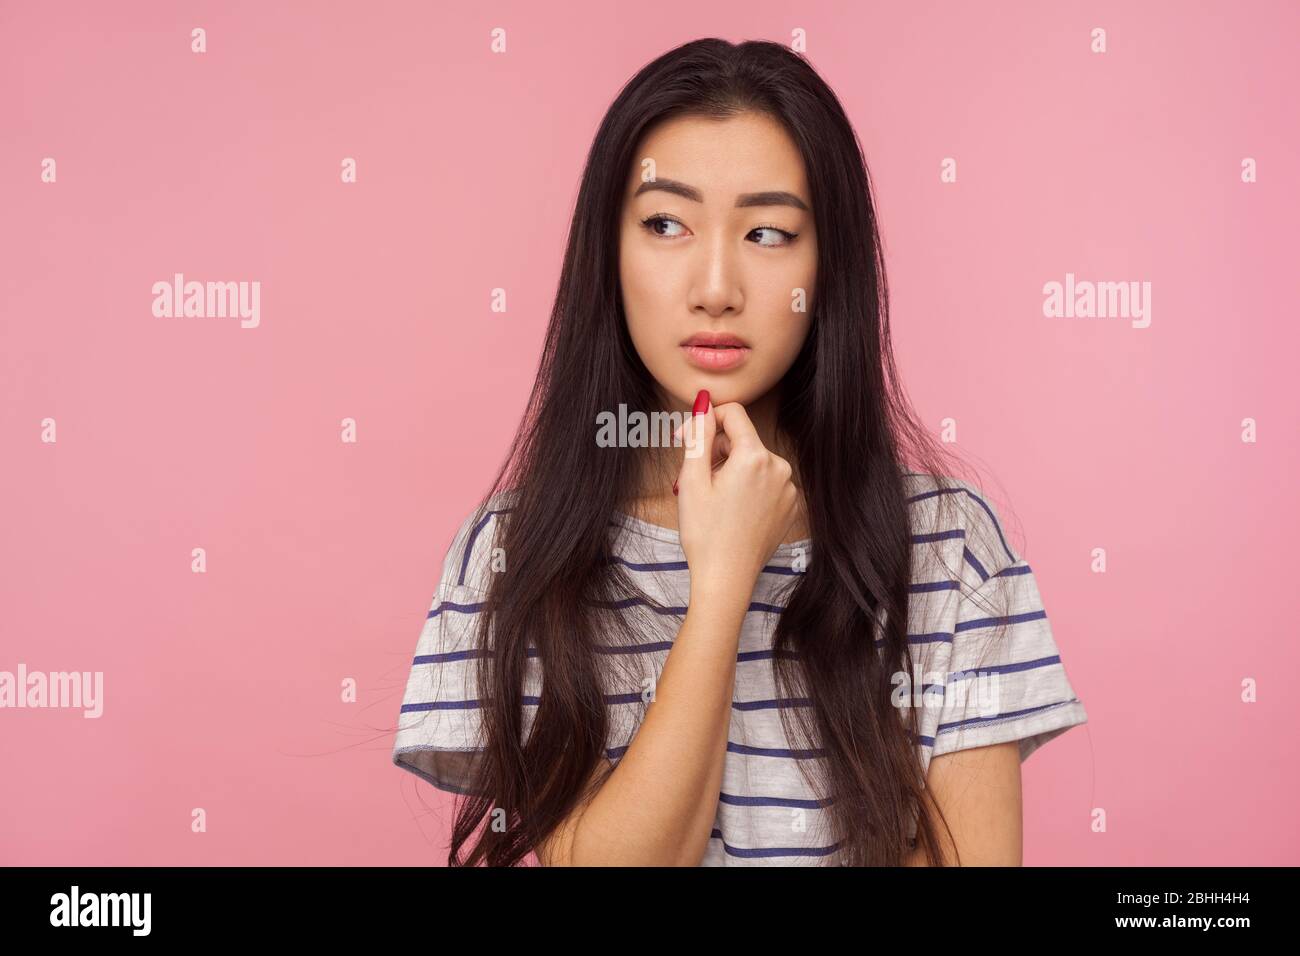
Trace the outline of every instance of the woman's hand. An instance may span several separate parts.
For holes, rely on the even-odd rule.
[[[792,465],[764,447],[741,403],[725,403],[716,407],[709,404],[704,414],[695,415],[682,427],[687,449],[678,479],[678,522],[681,542],[691,574],[693,593],[703,587],[726,586],[740,588],[747,599],[763,567],[781,543],[797,515],[798,492],[791,479]],[[725,448],[726,460],[714,471],[715,453]]]

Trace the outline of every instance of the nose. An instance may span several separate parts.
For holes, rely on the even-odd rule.
[[[694,265],[690,307],[692,311],[702,311],[712,316],[721,316],[729,311],[738,312],[743,308],[743,290],[735,250],[729,246],[727,237],[720,232],[708,240],[697,244],[695,250],[698,260]]]

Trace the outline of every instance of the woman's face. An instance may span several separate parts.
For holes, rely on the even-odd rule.
[[[751,403],[774,388],[794,361],[808,333],[816,275],[817,243],[810,195],[800,154],[780,124],[766,115],[747,113],[723,120],[679,116],[660,124],[643,139],[625,193],[620,235],[620,283],[629,332],[640,357],[661,388],[670,407],[689,410],[699,389],[708,389],[713,403]],[[687,347],[690,338],[732,335],[744,349]]]

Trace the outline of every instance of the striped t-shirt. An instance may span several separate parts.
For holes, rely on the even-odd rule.
[[[917,681],[922,682],[918,752],[924,768],[935,754],[1017,740],[1022,758],[1088,717],[1067,677],[1031,569],[1008,544],[996,512],[970,484],[949,478],[957,490],[939,491],[931,478],[906,472],[915,572],[909,590],[908,643]],[[828,814],[804,780],[799,761],[824,759],[817,748],[792,748],[780,716],[772,664],[772,632],[798,576],[816,557],[811,539],[779,545],[758,578],[741,630],[724,771],[713,831],[701,865],[828,865],[836,862]],[[474,625],[491,579],[499,522],[508,519],[512,491],[495,497],[478,522],[472,513],[460,527],[446,555],[439,584],[418,641],[399,716],[392,760],[442,790],[471,793],[475,753],[482,749],[475,679]],[[687,610],[689,572],[678,533],[619,512],[610,526],[613,556],[659,609],[635,603],[619,613],[641,614],[649,637],[641,644],[611,648],[605,697],[610,718],[606,754],[615,765],[626,751],[648,707],[646,690],[663,666]],[[524,691],[524,733],[529,733],[541,691],[538,660],[530,655]],[[940,494],[956,505],[942,526],[934,527]],[[954,574],[969,586],[959,591]]]

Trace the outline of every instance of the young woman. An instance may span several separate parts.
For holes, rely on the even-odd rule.
[[[885,276],[867,171],[854,133],[835,96],[804,59],[776,43],[690,42],[647,65],[620,93],[602,122],[587,161],[536,385],[510,455],[484,499],[455,534],[411,668],[393,753],[395,763],[460,798],[449,864],[517,865],[534,853],[543,865],[854,865],[1021,863],[1021,760],[1087,716],[1063,669],[1031,569],[1008,544],[996,513],[972,483],[955,478],[902,396],[890,353]],[[638,413],[675,413],[687,424],[675,443],[634,423]]]

